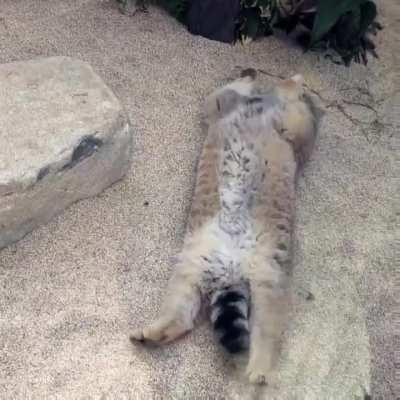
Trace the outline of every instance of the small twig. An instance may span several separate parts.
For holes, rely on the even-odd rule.
[[[83,96],[86,97],[88,96],[88,92],[83,92],[81,93],[75,93],[71,96],[75,97],[79,97]]]
[[[346,118],[355,125],[360,125],[365,124],[364,122],[355,118],[346,111],[342,104],[339,104],[339,103],[335,101],[330,104],[326,105],[326,108],[330,108],[333,107],[335,108],[342,113],[345,117]]]
[[[369,90],[369,89],[357,86],[352,86],[354,87],[349,87],[341,89],[338,91],[342,92],[354,90],[357,90],[361,95],[365,95],[369,97],[372,101],[373,100],[373,96]]]
[[[377,117],[378,115],[378,111],[372,106],[371,105],[360,102],[350,101],[346,100],[342,100],[344,104],[360,106],[368,109],[374,112]]]
[[[258,72],[262,74],[266,75],[270,77],[277,78],[282,79],[280,80],[286,79],[286,77],[282,75],[274,74],[267,71],[261,69],[257,69]]]

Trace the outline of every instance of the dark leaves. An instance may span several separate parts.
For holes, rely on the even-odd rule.
[[[301,32],[296,40],[305,48],[320,51],[334,50],[341,57],[343,64],[348,65],[353,61],[367,63],[367,53],[371,53],[375,57],[377,57],[374,44],[368,35],[375,34],[382,27],[375,20],[377,16],[376,4],[369,0],[321,0],[316,2],[317,6],[314,13],[312,7],[305,11],[300,7],[296,8],[291,12],[278,12],[279,17],[274,26],[289,33],[301,27]]]
[[[343,64],[348,65],[353,61],[367,63],[367,53],[377,57],[375,46],[371,39],[371,35],[375,35],[383,27],[376,21],[377,11],[375,3],[371,0],[287,0],[283,1],[271,0],[241,0],[239,16],[235,22],[236,38],[243,40],[248,38],[252,39],[273,34],[274,29],[284,30],[287,34],[295,33],[300,44],[305,48],[324,52],[332,50],[341,58]],[[186,18],[191,0],[157,0],[155,1],[182,22],[187,23]]]
[[[313,28],[312,33],[311,44],[315,43],[322,39],[334,26],[341,17],[345,14],[352,11],[359,9],[361,4],[364,0],[323,0],[318,2],[318,5]]]

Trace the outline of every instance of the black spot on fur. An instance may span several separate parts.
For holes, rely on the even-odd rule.
[[[279,243],[277,247],[278,247],[279,251],[280,250],[286,251],[287,249],[287,245],[285,243],[281,242],[282,243]]]
[[[241,207],[243,204],[243,200],[237,200],[233,202],[233,206],[237,207]]]
[[[222,259],[220,257],[216,256],[215,258],[215,262],[219,263],[217,264],[223,265],[224,264]]]
[[[230,150],[230,144],[228,140],[226,138],[224,141],[224,151],[226,151]]]
[[[82,139],[78,146],[77,146],[73,152],[70,162],[63,166],[63,170],[72,168],[77,164],[86,158],[90,157],[94,153],[103,145],[103,141],[99,139],[92,136],[87,136],[86,138]]]
[[[263,107],[259,106],[260,107],[257,107],[255,111],[257,111],[255,112],[259,114],[263,113],[264,110]]]
[[[247,100],[247,104],[250,105],[262,103],[262,101],[263,101],[261,97],[252,97]]]
[[[273,201],[273,206],[278,210],[279,210],[283,211],[284,209],[283,205],[279,202],[276,200]]]
[[[287,226],[283,224],[277,224],[277,229],[287,232],[288,230]]]

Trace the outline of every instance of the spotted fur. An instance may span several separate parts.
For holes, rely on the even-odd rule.
[[[283,81],[272,89],[263,93],[255,84],[253,73],[245,76],[211,94],[205,101],[204,110],[208,133],[198,168],[197,181],[183,249],[178,257],[168,293],[159,319],[147,327],[134,331],[131,338],[135,341],[169,342],[191,330],[203,300],[208,300],[211,306],[211,319],[220,342],[227,350],[233,353],[250,348],[247,374],[252,383],[264,383],[271,378],[279,355],[279,344],[286,320],[290,296],[290,259],[296,175],[299,169],[310,156],[317,130],[317,123],[312,103],[304,98],[302,77],[298,75]]]

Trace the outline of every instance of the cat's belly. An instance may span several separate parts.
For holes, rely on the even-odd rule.
[[[223,230],[218,223],[217,219],[211,223],[207,230],[213,245],[208,253],[200,256],[203,273],[203,277],[201,285],[202,292],[207,295],[215,290],[240,284],[247,280],[244,273],[251,253],[255,245],[255,239],[250,222],[247,228],[238,234],[230,234]]]

